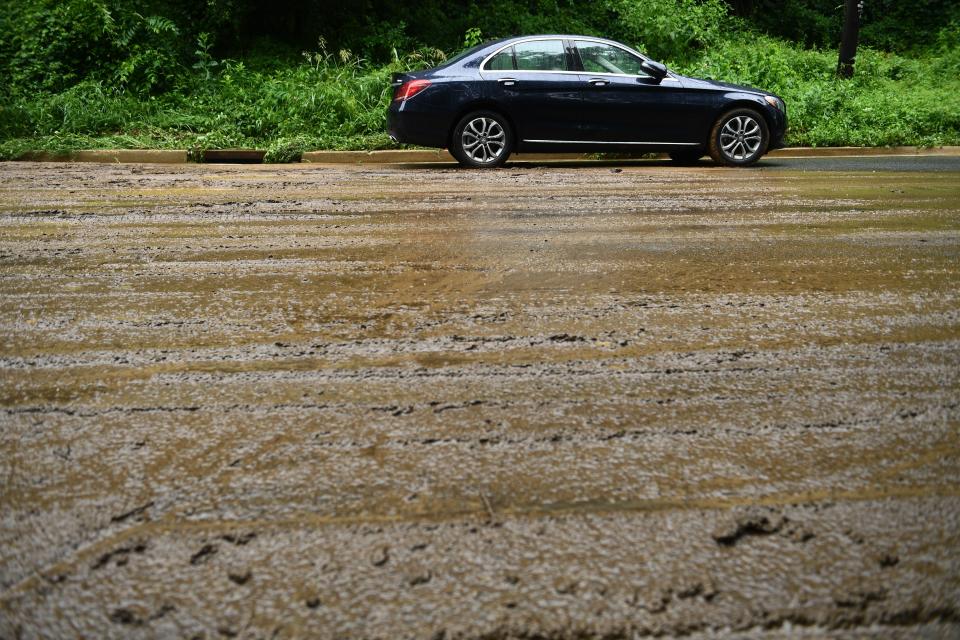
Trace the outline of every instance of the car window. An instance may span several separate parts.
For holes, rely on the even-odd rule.
[[[580,55],[584,70],[589,73],[607,73],[631,75],[646,76],[640,67],[642,59],[618,47],[602,43],[583,41],[576,41],[576,45]]]
[[[561,40],[541,40],[519,43],[514,46],[516,65],[517,70],[534,71],[563,71],[567,70],[565,49]]]
[[[471,55],[489,46],[495,42],[495,39],[487,42],[480,44],[465,50],[453,57],[445,61],[437,67],[446,67],[457,63]]]
[[[514,62],[513,47],[509,47],[496,55],[488,61],[485,68],[488,70],[515,70]]]

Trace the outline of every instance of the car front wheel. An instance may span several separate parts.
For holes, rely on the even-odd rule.
[[[742,108],[733,110],[723,115],[712,128],[709,144],[709,153],[716,163],[730,166],[745,166],[752,165],[766,153],[769,143],[769,129],[763,116],[751,109]]]
[[[462,166],[477,168],[489,168],[503,166],[513,149],[513,135],[505,118],[498,113],[487,111],[478,111],[469,114],[460,120],[454,129],[451,141],[450,152]]]

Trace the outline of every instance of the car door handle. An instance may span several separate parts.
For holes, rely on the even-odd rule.
[[[604,86],[609,84],[609,80],[597,78],[595,78],[588,81],[590,85],[595,86]]]
[[[519,83],[517,79],[511,78],[498,78],[498,83],[504,86],[514,86]]]

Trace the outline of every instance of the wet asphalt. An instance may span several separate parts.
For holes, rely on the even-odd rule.
[[[892,155],[890,156],[864,157],[804,158],[765,158],[758,164],[758,168],[766,170],[852,172],[960,172],[960,156],[904,156]]]
[[[852,156],[795,158],[769,156],[762,159],[755,165],[742,171],[855,172],[883,172],[887,173],[920,172],[939,173],[960,172],[960,155],[918,155],[914,156],[898,155]],[[681,169],[670,161],[661,159],[577,161],[537,161],[537,155],[517,156],[509,166],[532,166],[578,168],[588,168],[592,166],[666,168]],[[705,157],[696,163],[684,168],[693,168],[705,171],[723,169],[714,164],[709,158]],[[434,166],[456,166],[451,164],[438,164]]]

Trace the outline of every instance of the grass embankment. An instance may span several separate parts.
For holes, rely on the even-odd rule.
[[[390,98],[390,72],[430,66],[438,60],[422,51],[384,65],[372,65],[346,52],[335,55],[319,52],[280,62],[274,57],[250,57],[245,61],[208,59],[166,91],[152,95],[117,89],[102,81],[85,80],[61,92],[9,92],[0,99],[0,158],[13,159],[29,150],[63,151],[86,148],[187,148],[197,152],[212,148],[250,147],[268,149],[267,161],[287,161],[310,149],[379,149],[393,147],[385,132],[385,116]],[[791,126],[788,143],[793,146],[960,145],[960,43],[911,57],[861,48],[855,78],[846,81],[835,78],[836,53],[832,50],[806,49],[786,41],[744,30],[731,35],[718,45],[670,66],[681,73],[762,87],[782,95],[788,104]]]

